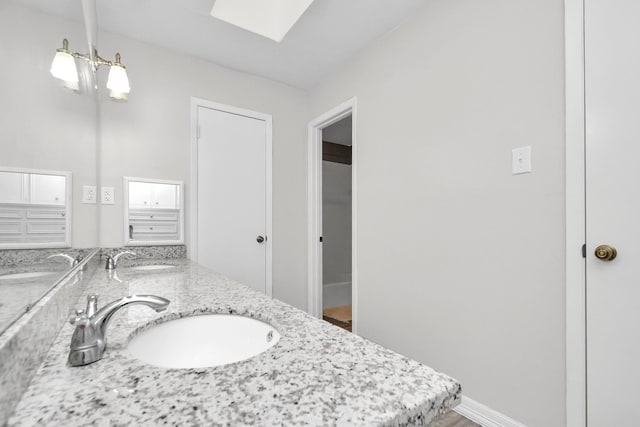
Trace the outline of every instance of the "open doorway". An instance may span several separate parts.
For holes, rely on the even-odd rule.
[[[309,123],[308,160],[308,313],[315,317],[327,320],[354,333],[358,334],[357,215],[357,148],[356,133],[357,125],[356,98],[352,98],[315,119]]]
[[[323,319],[350,332],[352,331],[352,283],[351,279],[352,235],[352,116],[348,116],[322,130],[322,297]]]

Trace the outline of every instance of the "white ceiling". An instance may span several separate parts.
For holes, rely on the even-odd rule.
[[[100,30],[119,34],[154,45],[201,58],[233,69],[261,76],[304,89],[311,89],[358,52],[399,25],[429,0],[316,0],[283,40],[278,43],[211,17],[210,12],[215,0],[96,0]],[[13,0],[19,3],[32,6],[47,13],[80,21],[82,17],[80,0]],[[120,52],[126,59],[126,47],[121,47]]]

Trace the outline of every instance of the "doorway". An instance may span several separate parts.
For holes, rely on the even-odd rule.
[[[351,212],[352,198],[352,117],[348,116],[322,130],[322,278],[322,295],[323,319],[350,332],[352,331],[352,300],[351,277],[352,216]]]
[[[271,230],[271,116],[246,110],[198,99],[192,99],[192,143],[190,257],[198,263],[268,295],[272,295],[271,262],[272,235]]]
[[[327,320],[354,333],[357,333],[358,300],[357,295],[357,220],[356,208],[357,204],[356,159],[356,99],[353,98],[310,122],[309,127],[308,154],[308,253],[309,257],[308,290],[308,312],[315,317]]]

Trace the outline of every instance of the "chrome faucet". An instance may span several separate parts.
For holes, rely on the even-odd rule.
[[[53,254],[46,258],[49,259],[57,257],[61,257],[66,258],[69,262],[70,266],[73,267],[77,265],[82,261],[82,257],[78,256],[75,258],[67,254],[63,253],[58,253],[60,254]]]
[[[159,312],[166,310],[170,301],[164,298],[152,295],[136,295],[128,296],[110,303],[98,310],[97,305],[98,295],[90,295],[87,299],[87,310],[76,310],[69,322],[76,327],[72,336],[68,360],[69,366],[83,366],[100,360],[103,356],[106,346],[106,334],[109,323],[114,314],[123,307],[134,304],[143,304]]]
[[[117,263],[120,257],[124,255],[128,255],[137,256],[136,253],[129,251],[124,251],[120,252],[114,256],[108,255],[106,261],[105,269],[109,270],[113,270],[117,267]]]

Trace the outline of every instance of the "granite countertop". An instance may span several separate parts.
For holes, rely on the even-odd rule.
[[[108,346],[102,360],[84,367],[68,367],[66,361],[73,327],[65,324],[9,422],[10,426],[53,425],[77,426],[82,425],[316,425],[320,426],[425,425],[460,402],[461,388],[457,381],[426,366],[313,317],[283,302],[269,298],[247,287],[186,260],[173,259],[162,263],[175,264],[175,268],[156,271],[135,271],[128,268],[119,269],[116,277],[101,269],[94,274],[86,293],[100,294],[100,305],[130,294],[155,294],[172,300],[168,312],[158,314],[143,305],[121,309],[114,317],[107,333]],[[257,318],[268,322],[280,332],[282,338],[274,347],[248,360],[224,366],[196,369],[167,369],[147,365],[135,359],[127,352],[126,345],[132,335],[156,323],[190,314],[203,312],[233,313]]]
[[[69,271],[70,267],[68,261],[61,262],[58,260],[55,261],[35,262],[28,264],[20,265],[0,266],[0,332],[25,311],[28,306],[36,301],[62,277]],[[45,274],[41,276],[24,276],[14,278],[10,275],[28,273],[39,273],[41,272]]]

